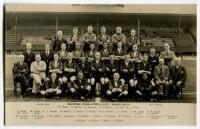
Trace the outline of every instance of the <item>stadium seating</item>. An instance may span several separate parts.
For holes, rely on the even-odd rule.
[[[190,30],[190,32],[194,40],[196,41],[196,37],[197,33],[196,35],[197,32],[196,27],[191,27]]]
[[[28,42],[31,42],[33,46],[34,45],[43,45],[47,43],[51,43],[51,40],[45,39],[44,36],[22,36],[21,44],[24,45]]]
[[[145,27],[141,27],[140,30],[140,38],[142,46],[140,49],[142,51],[148,51],[150,46],[155,46],[160,51],[162,47],[165,43],[169,43],[175,52],[177,50],[173,48],[180,47],[184,47],[183,49],[184,51],[193,52],[194,47],[196,46],[195,42],[196,42],[193,37],[194,34],[195,36],[195,27],[191,28],[191,34],[189,33],[185,33],[183,29],[181,27],[180,32],[180,39],[179,37],[179,33],[177,29],[178,28],[161,28]],[[43,49],[44,49],[44,44],[47,43],[51,43],[52,38],[56,36],[56,30],[55,26],[18,26],[17,31],[17,39],[14,32],[14,30],[6,32],[6,46],[5,48],[6,52],[10,52],[15,51],[17,52],[22,51],[25,49],[24,43],[28,41],[33,43],[33,50],[39,51]],[[58,30],[62,30],[63,32],[63,37],[66,38],[71,34],[72,34],[72,30],[73,26],[71,25],[65,25],[61,26],[61,25],[56,29]],[[123,30],[122,30],[125,35],[129,35],[130,31],[130,29],[135,28],[137,33],[137,27],[135,26],[131,26],[126,25],[122,26]],[[116,30],[116,26],[114,25],[104,25],[107,29],[107,33],[110,35],[114,34]],[[87,25],[80,25],[78,26],[79,30],[79,34],[82,35],[87,32]],[[100,31],[100,27],[96,29],[96,26],[94,26],[94,33],[97,33],[97,29],[99,33]]]
[[[144,46],[161,46],[159,47],[165,46],[163,45],[167,43],[170,44],[171,47],[174,47],[174,43],[172,38],[161,38],[157,37],[159,38],[141,38],[141,44]]]

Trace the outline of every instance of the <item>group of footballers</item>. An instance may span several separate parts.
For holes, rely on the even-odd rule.
[[[122,32],[122,28],[120,26],[116,27],[116,33],[111,37],[106,34],[106,29],[103,25],[101,28],[101,34],[97,36],[93,33],[93,27],[89,25],[86,33],[82,36],[79,35],[77,26],[73,28],[73,34],[68,39],[64,39],[63,36],[62,31],[58,31],[56,39],[52,40],[52,44],[45,44],[45,50],[39,53],[32,52],[32,43],[27,42],[26,47],[26,51],[19,56],[19,61],[14,64],[13,72],[14,74],[14,93],[16,94],[17,87],[16,84],[18,81],[21,85],[21,96],[24,97],[28,91],[31,91],[33,98],[37,97],[38,95],[50,98],[54,98],[58,99],[65,96],[70,96],[75,99],[83,100],[89,97],[95,96],[108,98],[114,101],[120,101],[127,99],[134,99],[138,101],[157,101],[161,99],[177,98],[181,89],[185,86],[186,76],[186,72],[185,67],[180,64],[180,58],[176,57],[174,52],[170,50],[170,45],[166,43],[164,46],[164,50],[157,56],[155,48],[151,48],[148,53],[141,54],[138,50],[140,43],[139,39],[137,38],[135,29],[131,29],[130,35],[126,37]]]

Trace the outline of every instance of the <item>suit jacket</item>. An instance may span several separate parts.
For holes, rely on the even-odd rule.
[[[151,64],[152,70],[153,72],[156,65],[157,66],[159,63],[159,57],[157,55],[153,56],[153,57],[149,55],[148,58],[147,62],[150,64]]]
[[[13,74],[14,78],[24,75],[26,75],[24,76],[28,75],[29,71],[28,66],[24,61],[22,65],[18,62],[14,64],[14,69],[13,67],[14,76]],[[23,71],[24,70],[26,71]]]
[[[186,78],[187,76],[185,67],[181,65],[179,65],[178,70],[176,66],[172,66],[172,68],[170,70],[170,79],[175,82],[182,81],[184,84],[186,80]]]
[[[46,51],[42,51],[44,52],[41,52],[41,59],[46,62],[47,66],[49,64],[52,59],[53,61],[53,52],[49,51],[49,54],[47,56]]]
[[[57,79],[53,82],[51,78],[50,80],[45,82],[46,89],[53,88],[54,89],[58,88],[59,90],[61,88],[59,80]]]
[[[24,53],[23,51],[24,58],[24,62],[27,63],[28,67],[29,70],[30,68],[31,64],[34,60],[35,62],[35,54],[32,52],[31,51],[29,55],[26,50]]]
[[[65,43],[67,47],[67,42],[63,37],[61,40],[57,39],[56,38],[53,42],[52,48],[54,52],[58,52],[57,51],[61,50],[61,43]]]
[[[170,79],[169,78],[169,70],[168,66],[164,65],[162,67],[159,65],[157,65],[154,70],[154,73],[155,79],[166,80]]]

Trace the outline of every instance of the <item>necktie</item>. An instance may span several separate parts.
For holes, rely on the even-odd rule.
[[[57,60],[55,63],[55,69],[57,66]]]
[[[160,67],[161,75],[160,73],[162,79],[162,66]]]

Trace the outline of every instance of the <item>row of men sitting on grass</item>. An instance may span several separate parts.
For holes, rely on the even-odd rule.
[[[22,86],[21,91],[21,95],[24,96],[29,88],[32,90],[33,97],[37,96],[38,93],[48,97],[53,95],[53,97],[59,98],[63,95],[70,94],[75,98],[84,99],[89,95],[94,96],[106,96],[115,100],[127,98],[127,95],[132,98],[133,97],[139,100],[145,99],[153,101],[159,100],[161,94],[163,98],[173,97],[177,97],[181,88],[185,85],[186,75],[186,70],[180,63],[180,58],[173,58],[171,59],[167,58],[167,50],[169,50],[169,45],[165,44],[165,51],[161,52],[160,57],[156,56],[154,47],[151,49],[149,55],[145,54],[143,55],[135,53],[135,47],[137,51],[137,45],[133,45],[133,53],[126,54],[122,56],[118,56],[112,53],[107,57],[102,57],[102,52],[95,52],[93,58],[89,57],[75,56],[75,52],[68,52],[64,59],[59,52],[53,53],[53,59],[47,61],[44,57],[44,53],[48,54],[48,50],[42,53],[32,54],[27,51],[20,55],[19,62],[15,63],[14,68],[14,76],[16,81],[20,82]],[[27,50],[31,50],[32,46],[30,42],[26,46]],[[31,58],[28,58],[27,53],[29,56],[34,55],[35,60],[31,61]],[[33,80],[33,84],[31,87],[29,81],[31,77]],[[46,45],[45,48],[48,49],[50,45]],[[176,65],[171,65],[173,60]],[[137,56],[137,58],[133,58],[133,54]],[[15,86],[14,92],[16,90]]]

